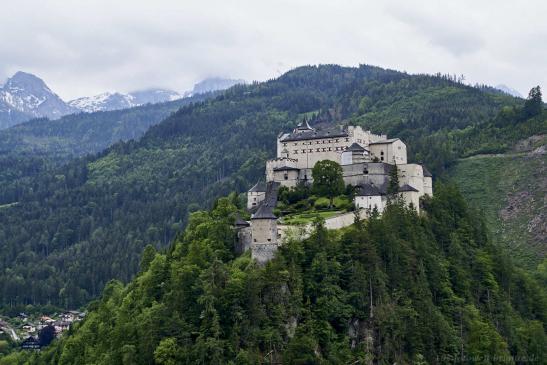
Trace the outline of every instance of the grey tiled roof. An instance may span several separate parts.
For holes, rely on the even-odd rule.
[[[266,191],[265,198],[261,203],[256,212],[251,216],[251,220],[256,219],[277,219],[277,217],[273,214],[273,210],[277,203],[278,192],[280,183],[276,182],[268,182]]]
[[[313,130],[314,129],[295,133],[294,132],[289,134],[285,137],[281,139],[281,142],[298,141],[302,140],[317,139],[328,138],[343,137],[347,137],[349,136],[347,132],[338,128],[329,128],[331,129]]]
[[[353,144],[349,146],[347,150],[350,151],[357,151],[361,152],[365,151],[365,148],[357,143],[355,141]]]
[[[298,171],[301,170],[295,167],[285,165],[283,166],[274,168],[273,171],[287,171],[294,170]]]
[[[369,145],[380,144],[387,144],[392,143],[398,140],[401,140],[398,138],[391,138],[393,139],[388,139],[374,142],[370,142]]]
[[[241,227],[246,226],[250,226],[249,222],[243,220],[239,214],[236,214],[236,218],[234,224],[235,226],[239,226]]]
[[[356,195],[359,196],[371,196],[386,195],[387,193],[387,183],[385,183],[381,185],[370,184],[366,183],[368,184],[357,185],[356,188]]]
[[[418,192],[419,190],[407,184],[405,184],[401,187],[399,187],[399,192]]]
[[[251,192],[266,192],[266,183],[261,181],[259,181],[252,187],[247,191]]]
[[[422,165],[423,171],[423,176],[426,177],[432,177],[432,176],[431,172],[427,169],[425,165]]]

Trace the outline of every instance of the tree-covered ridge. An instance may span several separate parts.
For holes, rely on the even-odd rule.
[[[194,212],[185,231],[166,252],[156,252],[150,247],[144,251],[139,275],[126,287],[116,280],[108,284],[99,300],[90,305],[90,311],[84,323],[39,355],[13,354],[3,363],[60,364],[237,364],[268,363],[307,364],[318,363],[443,364],[456,362],[490,364],[509,363],[545,363],[547,340],[544,328],[547,318],[547,294],[535,278],[513,266],[500,248],[489,240],[481,219],[471,211],[455,187],[437,185],[435,197],[425,202],[425,214],[421,216],[397,203],[390,204],[382,216],[358,223],[341,231],[326,231],[318,221],[314,234],[303,242],[291,241],[282,246],[276,258],[264,267],[259,267],[246,255],[237,258],[233,253],[235,232],[232,227],[238,202],[234,197],[220,199],[211,212]]]
[[[97,153],[117,142],[140,138],[151,126],[158,123],[183,106],[205,100],[214,96],[215,94],[208,93],[164,103],[150,104],[120,110],[86,113],[82,112],[68,115],[56,120],[50,120],[46,118],[34,119],[0,132],[0,154],[30,152],[43,154],[51,157],[62,158]]]
[[[275,138],[280,131],[290,129],[304,116],[311,116],[325,124],[355,120],[366,125],[366,113],[377,113],[379,130],[408,140],[410,146],[423,144],[423,154],[413,153],[429,166],[436,166],[435,172],[441,172],[458,152],[449,141],[454,128],[479,128],[493,120],[501,106],[512,108],[517,102],[509,96],[484,92],[443,77],[412,75],[369,66],[354,68],[326,65],[297,68],[275,80],[232,88],[217,98],[184,107],[150,130],[139,140],[116,144],[98,155],[79,159],[59,168],[40,172],[36,176],[0,186],[0,297],[4,306],[16,311],[19,306],[49,303],[65,307],[79,306],[99,294],[107,281],[113,278],[128,282],[137,271],[140,253],[147,243],[165,248],[187,222],[188,213],[202,207],[210,206],[215,199],[232,191],[245,192],[263,173],[264,161],[274,154]],[[397,115],[413,115],[413,123],[395,123]],[[511,121],[516,125],[527,121]],[[366,99],[370,110],[363,106]]]

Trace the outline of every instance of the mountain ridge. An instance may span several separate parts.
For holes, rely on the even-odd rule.
[[[110,111],[130,108],[147,104],[152,104],[166,102],[205,93],[222,90],[244,81],[220,78],[209,78],[197,83],[192,91],[181,94],[172,90],[156,88],[143,89],[127,93],[115,92],[107,92],[96,95],[77,98],[66,102],[53,92],[41,78],[29,73],[18,71],[0,87],[0,129],[4,129],[34,118],[47,118],[51,120],[55,120],[67,115],[80,112]]]

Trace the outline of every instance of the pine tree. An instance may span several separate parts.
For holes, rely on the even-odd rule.
[[[543,107],[542,95],[541,91],[540,86],[536,86],[530,90],[528,98],[525,102],[524,109],[524,113],[527,118],[535,116],[541,114]]]

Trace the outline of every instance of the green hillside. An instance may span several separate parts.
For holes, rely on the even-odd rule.
[[[183,106],[208,99],[216,95],[209,93],[158,104],[149,104],[128,109],[100,112],[71,114],[56,120],[42,119],[34,119],[5,130],[0,131],[0,154],[13,153],[36,153],[63,159],[70,157],[100,152],[116,142],[139,138],[153,125],[158,123]]]
[[[80,306],[99,294],[107,281],[113,278],[128,282],[138,270],[139,256],[146,244],[165,248],[187,223],[189,213],[201,207],[210,207],[215,199],[232,191],[243,192],[263,174],[264,160],[274,155],[275,137],[280,131],[290,129],[305,115],[313,117],[313,123],[355,122],[404,139],[410,150],[409,159],[425,162],[435,174],[440,174],[460,157],[486,150],[503,150],[515,141],[540,132],[546,128],[541,109],[530,114],[527,106],[521,108],[522,102],[506,95],[464,85],[442,76],[413,75],[369,66],[354,68],[326,65],[301,67],[271,81],[233,88],[215,99],[184,107],[150,130],[139,140],[116,144],[98,155],[79,159],[56,169],[44,171],[14,184],[0,185],[0,244],[0,299],[5,308],[15,311],[25,305],[53,304],[65,307]],[[529,105],[542,105],[540,100]]]
[[[518,144],[516,149],[505,154],[479,155],[460,160],[450,172],[450,176],[458,183],[464,195],[470,203],[482,211],[495,241],[502,243],[510,249],[512,256],[528,267],[535,268],[547,254],[547,233],[545,223],[547,217],[546,213],[545,196],[547,189],[547,176],[545,148],[546,143],[544,135],[530,138]]]
[[[139,274],[127,287],[115,280],[109,283],[100,299],[92,303],[85,321],[41,353],[19,352],[0,360],[0,364],[79,364],[246,364],[273,363],[298,364],[437,364],[460,363],[484,364],[545,363],[547,343],[544,327],[547,322],[547,292],[534,278],[513,266],[498,245],[490,241],[480,217],[472,213],[455,188],[437,185],[435,197],[426,202],[426,215],[420,217],[414,211],[397,204],[389,205],[383,215],[340,231],[327,231],[319,221],[311,237],[303,241],[290,242],[283,246],[275,259],[263,267],[257,267],[247,254],[238,258],[233,254],[235,233],[231,225],[237,208],[232,199],[220,199],[211,212],[196,212],[191,216],[187,229],[165,253],[157,253],[149,247],[142,258]]]

